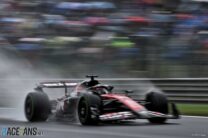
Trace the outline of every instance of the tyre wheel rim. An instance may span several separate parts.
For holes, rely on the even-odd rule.
[[[87,112],[87,106],[85,102],[83,100],[80,104],[79,109],[79,117],[81,122],[82,120],[82,122],[86,120]]]
[[[33,107],[32,109],[33,104],[32,103],[32,99],[31,98],[27,98],[25,106],[25,110],[26,116],[29,120],[32,116],[33,112]]]

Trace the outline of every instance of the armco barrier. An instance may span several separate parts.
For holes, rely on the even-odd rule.
[[[208,78],[153,78],[149,79],[143,78],[129,78],[127,79],[122,78],[118,79],[108,79],[110,80],[105,79],[105,81],[112,81],[112,84],[113,82],[115,86],[118,85],[120,86],[117,86],[121,89],[131,89],[131,88],[136,91],[137,91],[137,88],[140,89],[139,87],[144,87],[141,89],[149,91],[148,90],[148,88],[145,89],[145,87],[150,87],[152,86],[150,82],[166,93],[166,94],[169,98],[170,101],[178,102],[195,103],[208,103]],[[137,94],[139,95],[139,91]],[[141,95],[143,94],[142,92]]]
[[[168,97],[170,101],[186,103],[208,103],[208,78],[100,78],[100,81],[105,82],[103,83],[111,84],[115,87],[115,91],[119,92],[125,90],[133,90],[136,92],[133,94],[139,97],[144,98],[144,96],[145,92],[149,91],[152,87],[156,86],[157,89],[161,89],[164,93],[165,92]],[[74,79],[75,81],[78,79]]]
[[[165,92],[168,97],[170,101],[178,102],[195,103],[208,103],[208,78],[150,78],[152,79],[146,78],[99,78],[100,81],[104,83],[109,84],[114,86],[114,91],[117,92],[121,92],[125,90],[132,90],[136,91],[131,95],[137,96],[139,98],[144,99],[144,96],[146,92],[147,92],[156,86],[156,91],[160,91],[160,89]],[[35,83],[41,82],[44,81],[51,81],[58,80],[56,81],[65,80],[70,80],[73,82],[80,82],[80,81],[85,79],[86,78],[80,79],[65,79],[61,78],[59,79],[55,78],[51,79],[15,79],[12,84],[8,84],[8,82],[12,82],[10,79],[10,81],[0,80],[1,84],[0,85],[0,106],[5,106],[9,105],[12,106],[12,105],[11,101],[15,100],[22,99],[22,95],[20,91],[21,91],[25,90],[21,87],[27,87],[27,91],[28,89],[29,91],[28,86],[30,84],[30,88],[35,87]],[[12,92],[9,91],[12,90]]]

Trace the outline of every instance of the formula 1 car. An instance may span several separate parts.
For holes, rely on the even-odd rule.
[[[95,80],[95,76],[87,76],[91,80],[86,80],[82,82],[78,83],[71,82],[67,81],[53,82],[45,82],[41,83],[35,88],[35,92],[30,92],[27,96],[25,102],[25,115],[28,121],[32,122],[39,121],[46,121],[52,113],[56,118],[68,118],[73,116],[77,116],[79,120],[82,125],[94,125],[98,124],[102,122],[117,121],[133,119],[148,119],[152,123],[164,123],[168,119],[177,119],[180,117],[179,112],[176,107],[174,103],[171,103],[172,114],[168,114],[169,104],[167,98],[163,93],[155,92],[150,92],[146,94],[146,99],[142,101],[136,100],[129,96],[130,91],[126,91],[126,93],[117,93],[113,92],[113,86],[102,84],[97,80]],[[48,95],[44,92],[43,88],[64,88],[65,92],[64,96],[55,100],[49,100]],[[69,92],[67,89],[73,87],[73,90]]]

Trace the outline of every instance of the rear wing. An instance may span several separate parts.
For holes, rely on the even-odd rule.
[[[65,81],[60,81],[58,82],[41,82],[35,89],[36,91],[43,92],[43,88],[64,88],[65,90],[65,97],[67,94],[67,88],[69,87],[73,87],[77,86],[78,83],[76,83]]]
[[[73,87],[77,86],[78,83],[71,82],[67,81],[61,81],[57,82],[42,82],[37,86],[40,88],[60,88]]]

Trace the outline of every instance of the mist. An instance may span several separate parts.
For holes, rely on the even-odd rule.
[[[51,70],[47,72],[43,71],[42,73],[39,69],[34,67],[34,65],[30,64],[30,62],[26,60],[17,53],[15,52],[9,52],[5,50],[1,49],[3,50],[0,50],[0,99],[0,106],[3,111],[1,110],[0,118],[5,118],[3,117],[21,120],[25,120],[24,111],[24,101],[27,94],[28,93],[32,91],[36,84],[38,84],[39,80],[39,79],[43,78],[47,80],[47,78],[52,77],[58,77],[58,73],[54,71],[52,74]],[[47,65],[49,69],[50,69],[50,65]]]
[[[26,95],[30,92],[32,92],[34,87],[41,81],[50,79],[50,82],[54,78],[62,78],[67,79],[58,71],[60,70],[53,67],[55,66],[48,63],[39,63],[35,65],[30,63],[29,61],[20,54],[2,49],[0,51],[0,109],[1,107],[0,114],[0,118],[8,118],[17,120],[21,120],[25,121],[24,108],[24,103]],[[151,90],[161,91],[155,87],[148,79],[142,81],[138,80],[134,80],[118,81],[105,79],[100,82],[107,84],[113,85],[115,87],[114,90],[116,92],[120,92],[124,90],[132,90],[136,92],[134,94],[139,96],[144,95]],[[97,71],[96,74],[103,78],[107,72]],[[78,77],[71,74],[67,74],[72,78]],[[49,98],[54,97],[53,95],[49,95]],[[83,78],[86,76],[81,76],[79,77]],[[108,74],[109,76],[114,74]],[[82,74],[86,72],[81,72]],[[92,73],[95,74],[95,72]],[[122,74],[119,75],[122,76]]]

